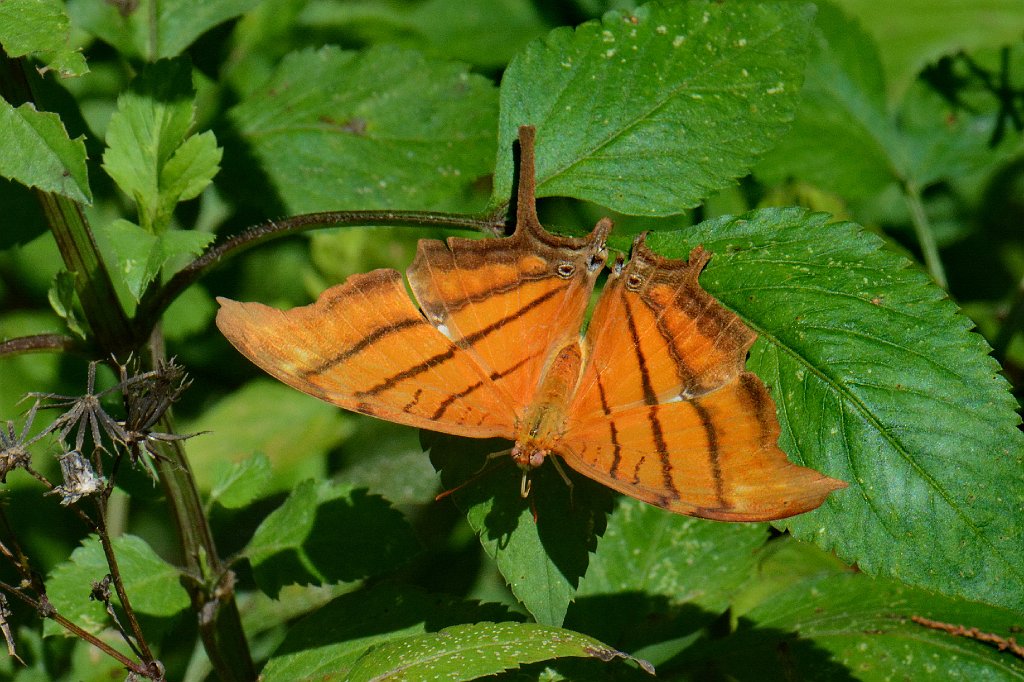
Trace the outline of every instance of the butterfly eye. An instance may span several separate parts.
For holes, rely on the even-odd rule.
[[[626,288],[631,291],[639,291],[643,284],[644,280],[640,275],[633,273],[628,276],[626,282]]]
[[[566,279],[571,278],[575,271],[575,265],[569,262],[561,262],[558,266],[556,271],[559,277]]]

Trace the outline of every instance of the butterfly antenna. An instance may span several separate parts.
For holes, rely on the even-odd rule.
[[[439,501],[477,481],[487,474],[495,471],[506,462],[511,462],[511,458],[507,458],[497,466],[488,470],[488,464],[494,459],[510,454],[511,448],[490,453],[486,457],[483,465],[467,479],[458,485],[442,492],[435,497],[435,501]]]

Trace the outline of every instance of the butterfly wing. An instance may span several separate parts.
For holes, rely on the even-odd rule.
[[[746,354],[756,335],[698,286],[697,277],[710,256],[698,247],[687,263],[663,258],[650,251],[640,239],[635,243],[631,262],[610,277],[596,309],[584,343],[589,355],[569,411],[560,452],[571,467],[619,491],[679,513],[722,520],[753,521],[783,518],[818,507],[830,492],[846,484],[790,462],[776,444],[780,432],[772,400],[759,378],[744,370]]]
[[[401,275],[393,270],[379,270],[354,276],[327,290],[311,305],[282,311],[257,303],[242,303],[221,298],[216,323],[227,339],[255,364],[288,385],[343,408],[416,427],[473,437],[513,437],[514,415],[503,392],[474,358],[426,321],[408,295]]]
[[[445,242],[423,240],[419,244],[417,255],[408,272],[410,284],[427,319],[444,331],[460,349],[473,357],[505,394],[521,418],[530,404],[552,354],[577,337],[597,276],[605,263],[605,240],[611,221],[601,221],[587,238],[570,238],[550,234],[544,230],[531,214],[526,215],[511,238],[492,240],[473,240],[452,238]]]

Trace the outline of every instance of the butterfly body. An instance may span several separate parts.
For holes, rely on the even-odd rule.
[[[224,335],[249,359],[291,386],[345,408],[411,426],[477,438],[501,437],[515,442],[511,456],[525,472],[554,454],[575,470],[618,491],[675,512],[719,520],[754,521],[781,518],[813,509],[844,483],[791,463],[776,444],[780,432],[772,400],[762,382],[744,367],[755,334],[699,286],[697,277],[711,256],[698,246],[684,262],[655,255],[639,236],[627,263],[615,262],[583,337],[584,314],[607,256],[605,241],[612,223],[603,218],[587,237],[573,238],[549,234],[538,222],[533,203],[532,138],[524,138],[516,231],[510,238],[422,240],[407,276],[417,304],[409,298],[400,274],[388,269],[355,276],[323,293],[315,304],[287,311],[222,299],[217,322]]]

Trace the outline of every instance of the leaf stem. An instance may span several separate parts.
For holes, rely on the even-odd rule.
[[[911,221],[924,259],[925,267],[936,283],[944,289],[948,289],[948,283],[938,250],[933,231],[927,216],[919,189],[915,183],[908,181],[902,183],[904,196],[911,214]]]
[[[9,339],[0,343],[0,357],[25,353],[51,351],[70,351],[81,350],[81,343],[72,337],[61,334],[40,334]]]
[[[317,228],[341,226],[403,226],[463,228],[497,235],[503,233],[505,225],[504,217],[495,214],[475,215],[417,211],[332,211],[299,215],[254,226],[212,248],[178,272],[161,288],[145,296],[139,304],[136,314],[136,333],[149,333],[167,307],[186,289],[220,264],[227,255],[235,255],[275,239]]]

